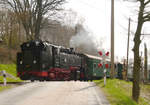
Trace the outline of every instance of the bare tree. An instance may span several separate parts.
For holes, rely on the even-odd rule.
[[[42,40],[46,40],[54,44],[63,46],[68,47],[70,46],[70,40],[73,35],[75,35],[75,31],[74,27],[73,27],[66,25],[62,25],[61,23],[50,20],[49,20],[46,22],[50,24],[49,25],[47,24],[48,25],[44,27],[41,31],[42,36],[41,37]],[[54,24],[53,25],[53,26],[50,25]]]
[[[19,31],[21,31],[21,29],[19,29],[19,25],[17,21],[17,18],[13,12],[8,10],[1,10],[0,13],[0,39],[2,39],[3,43],[4,44],[10,48],[16,48],[19,43],[19,36],[20,38],[19,34]]]
[[[60,13],[59,13],[63,18],[60,19],[60,18],[56,21],[49,19],[45,19],[44,27],[43,27],[41,31],[42,35],[41,38],[42,40],[46,40],[54,44],[62,45],[63,46],[67,47],[71,47],[70,44],[70,42],[71,38],[77,34],[76,29],[79,28],[83,27],[84,18],[81,18],[83,17],[77,15],[77,13],[70,9],[68,10],[64,10]]]
[[[134,37],[134,45],[133,49],[134,55],[134,60],[133,75],[133,84],[132,93],[132,97],[137,103],[139,98],[140,92],[140,71],[141,65],[140,67],[141,61],[139,53],[139,49],[141,42],[141,33],[143,25],[145,22],[150,21],[150,11],[149,7],[150,3],[150,0],[134,0],[132,1],[139,2],[138,20],[136,31]]]
[[[48,16],[51,17],[55,15],[60,9],[61,11],[61,6],[64,2],[65,4],[65,0],[1,0],[1,4],[2,2],[5,6],[6,4],[8,8],[11,8],[16,15],[18,19],[19,22],[20,20],[26,32],[27,38],[27,40],[38,39],[39,39],[41,26],[42,22],[43,22],[44,16]]]

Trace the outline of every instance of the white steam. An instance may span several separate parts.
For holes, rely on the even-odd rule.
[[[72,47],[79,51],[81,51],[85,53],[91,54],[98,55],[98,51],[101,51],[99,50],[103,51],[102,45],[102,41],[98,40],[93,34],[91,31],[86,31],[89,30],[86,26],[86,28],[82,26],[81,28],[80,26],[80,28],[76,30],[77,34],[71,38],[70,43],[70,47]]]

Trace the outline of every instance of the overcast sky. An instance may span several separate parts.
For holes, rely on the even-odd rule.
[[[111,50],[110,49],[110,14],[111,0],[68,0],[68,3],[64,6],[68,9],[72,8],[71,9],[77,12],[79,16],[83,17],[85,20],[84,24],[87,25],[92,32],[93,36],[95,39],[96,40],[103,40],[103,43],[102,48],[103,48],[107,51]],[[136,16],[137,12],[136,11],[138,4],[139,3],[132,3],[126,2],[122,0],[115,0],[115,56],[119,58],[120,59],[124,57],[126,57],[127,47],[127,40],[128,18],[131,17],[133,21],[132,20],[131,29],[134,33],[135,32],[136,26],[137,17]],[[130,39],[130,58],[134,57],[133,56],[132,47],[133,49],[133,36],[131,36]],[[148,29],[149,31],[150,29],[147,27],[144,28],[144,33],[148,33]],[[145,37],[143,41],[144,42],[148,43],[148,38]],[[143,51],[144,47],[142,42],[141,48]],[[144,26],[146,26],[150,23],[148,23]]]

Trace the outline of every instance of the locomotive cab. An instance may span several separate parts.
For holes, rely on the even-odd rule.
[[[30,69],[35,70],[40,70],[41,66],[40,68],[41,64],[40,66],[40,59],[41,51],[43,51],[45,49],[43,44],[38,41],[30,41],[32,42],[25,43],[22,45],[21,46],[22,51],[23,55],[23,59],[24,69],[28,70],[32,70]]]

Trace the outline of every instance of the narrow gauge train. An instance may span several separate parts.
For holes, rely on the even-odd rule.
[[[32,80],[30,81],[39,80],[41,81],[46,80],[78,80],[76,79],[83,80],[91,80],[104,77],[103,76],[103,73],[104,67],[100,68],[98,68],[98,62],[99,64],[102,60],[100,57],[84,54],[74,52],[72,48],[66,48],[54,45],[47,42],[37,41],[28,41],[30,42],[26,42],[21,45],[21,52],[18,52],[17,55],[17,75],[23,80]],[[107,71],[107,77],[111,76],[110,75],[110,68],[108,68]],[[117,74],[119,77],[119,72],[121,76],[121,70],[123,69],[118,69],[117,71],[118,73]],[[108,59],[107,62],[110,66]]]

